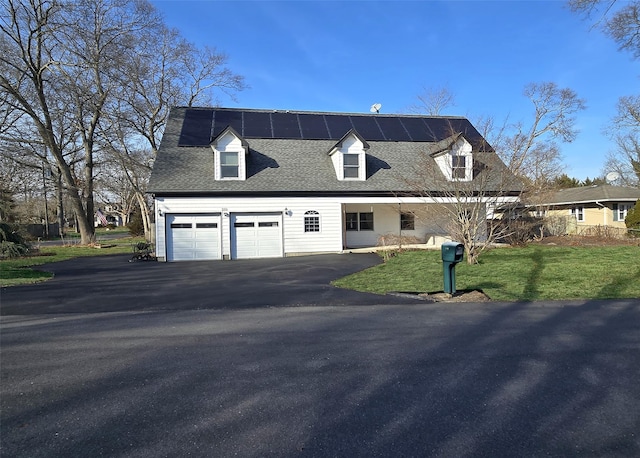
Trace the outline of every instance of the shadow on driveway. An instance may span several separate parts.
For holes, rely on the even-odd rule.
[[[234,309],[276,306],[324,306],[416,303],[415,299],[356,292],[330,286],[331,281],[378,264],[382,261],[376,254],[331,254],[288,258],[223,261],[199,261],[172,263],[140,262],[130,264],[128,255],[117,255],[81,258],[46,265],[41,268],[56,274],[52,280],[34,285],[2,288],[0,295],[0,315],[24,315],[58,313],[81,313],[158,310]]]

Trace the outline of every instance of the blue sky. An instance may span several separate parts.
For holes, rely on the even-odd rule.
[[[531,122],[532,105],[521,93],[526,83],[549,81],[574,90],[585,100],[588,108],[576,116],[580,135],[572,144],[561,144],[567,174],[578,179],[602,175],[606,153],[614,147],[605,130],[620,96],[639,93],[640,62],[632,60],[629,54],[618,51],[616,45],[588,22],[568,10],[564,1],[345,1],[202,1],[153,0],[154,5],[163,13],[168,24],[180,30],[187,39],[199,45],[210,45],[227,54],[229,68],[245,77],[250,88],[237,94],[235,101],[221,94],[220,105],[231,107],[348,112],[368,112],[372,103],[382,103],[381,113],[405,113],[425,87],[449,87],[457,102],[443,114],[467,116],[472,122],[482,116],[491,116],[498,122],[505,120]]]

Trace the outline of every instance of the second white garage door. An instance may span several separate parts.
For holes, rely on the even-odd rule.
[[[283,257],[282,242],[282,214],[278,213],[249,213],[241,214],[231,214],[231,259],[258,258]]]

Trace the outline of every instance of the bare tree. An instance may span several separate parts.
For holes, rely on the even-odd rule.
[[[145,192],[153,161],[155,157],[170,108],[177,105],[210,104],[215,97],[215,91],[221,90],[231,96],[245,88],[244,79],[226,67],[227,57],[211,48],[199,49],[182,38],[177,31],[162,26],[157,28],[156,34],[140,44],[144,52],[139,52],[132,57],[127,80],[113,108],[108,112],[102,133],[103,146],[109,157],[105,164],[111,167],[117,167],[132,188],[140,209],[146,236],[150,239],[152,218]]]
[[[640,186],[640,137],[636,134],[632,132],[627,132],[615,135],[616,149],[608,153],[605,168],[608,172],[616,172],[619,176],[618,181],[620,185],[634,187]]]
[[[481,253],[494,242],[504,239],[513,232],[508,211],[526,190],[530,195],[541,190],[562,171],[560,151],[555,141],[572,142],[577,134],[574,115],[584,108],[584,103],[573,90],[560,88],[554,82],[528,84],[523,92],[533,104],[533,115],[530,123],[519,122],[513,125],[507,121],[497,124],[492,116],[481,118],[477,123],[481,137],[489,140],[472,145],[472,154],[465,159],[459,159],[459,149],[470,145],[460,133],[451,128],[451,137],[436,145],[436,150],[427,152],[422,163],[408,185],[415,193],[429,198],[422,217],[431,221],[437,221],[442,230],[450,236],[464,243],[468,262],[476,263]],[[455,162],[472,161],[473,167],[462,176],[457,177],[446,171],[456,169]]]
[[[8,0],[2,4],[3,11],[0,20],[0,118],[3,122],[0,131],[0,142],[17,144],[32,143],[40,156],[50,158],[70,199],[72,209],[77,218],[83,244],[94,241],[94,186],[97,167],[134,164],[132,160],[113,160],[112,155],[129,155],[127,149],[145,140],[154,156],[170,105],[189,104],[203,100],[216,88],[232,93],[243,86],[242,78],[224,67],[225,56],[209,48],[199,49],[180,38],[178,32],[167,30],[154,8],[145,0]],[[140,181],[138,191],[141,207],[144,199],[144,184]],[[115,134],[110,129],[116,125],[120,128]]]
[[[532,189],[539,189],[545,186],[563,171],[561,152],[557,142],[573,142],[578,132],[575,126],[575,114],[585,108],[585,102],[571,89],[558,87],[554,82],[528,83],[522,92],[532,103],[533,111],[530,119],[513,123],[507,118],[500,123],[492,116],[481,116],[475,123],[479,131],[488,141],[513,173],[527,182]],[[438,89],[429,88],[417,97],[420,103],[411,107],[409,111],[430,115],[439,115],[442,109],[454,104],[454,96],[447,87]]]
[[[126,3],[98,1],[65,2],[38,0],[24,2],[8,0],[0,24],[0,90],[12,109],[20,114],[20,118],[29,129],[38,133],[39,141],[55,161],[61,174],[79,224],[82,243],[87,244],[94,240],[93,174],[96,134],[103,108],[119,78],[116,64],[120,50],[131,44],[129,33],[142,23],[146,12],[130,8]],[[70,161],[65,147],[69,144],[82,145],[82,170],[75,168],[78,164]]]
[[[619,2],[615,0],[569,0],[568,3],[571,10],[584,15],[588,18],[596,21],[595,25],[601,27],[605,33],[611,37],[618,45],[620,50],[629,51],[636,59],[640,58],[640,2],[636,0],[630,1]]]
[[[467,263],[476,264],[481,254],[496,242],[507,236],[510,230],[505,221],[501,221],[496,211],[517,201],[524,185],[509,170],[494,152],[490,145],[483,141],[472,144],[459,132],[452,127],[452,135],[424,151],[413,176],[403,178],[414,195],[422,196],[425,200],[424,208],[416,213],[416,217],[431,225],[435,225],[451,238],[464,244]]]
[[[545,186],[562,172],[562,160],[557,141],[572,142],[579,133],[575,127],[575,113],[585,108],[584,100],[579,98],[573,90],[566,88],[560,88],[553,82],[531,83],[524,88],[524,95],[532,102],[533,108],[532,118],[529,123],[519,122],[511,127],[501,128],[495,142],[490,133],[488,138],[512,172],[527,181],[531,190],[536,191]]]
[[[617,115],[612,119],[611,128],[607,130],[613,133],[612,137],[616,145],[616,149],[609,153],[605,167],[606,171],[611,171],[618,172],[621,184],[629,186],[640,186],[640,96],[624,96],[619,99],[617,107]]]
[[[418,114],[425,114],[431,116],[438,116],[442,114],[444,110],[455,105],[455,94],[446,86],[444,87],[423,87],[423,91],[417,96],[417,102],[409,107],[408,108],[408,112]]]

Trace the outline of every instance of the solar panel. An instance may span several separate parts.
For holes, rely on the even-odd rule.
[[[338,140],[343,137],[346,133],[354,128],[350,121],[349,116],[339,115],[323,115],[326,121],[328,126],[330,137],[328,138]]]
[[[266,112],[256,112],[246,111],[243,113],[244,117],[244,128],[242,134],[245,138],[273,138],[271,124],[270,113]]]
[[[437,140],[441,140],[463,132],[460,129],[459,123],[448,119],[442,118],[438,118],[433,120],[429,123],[429,126]]]
[[[481,146],[483,139],[476,129],[465,118],[451,118],[404,116],[303,113],[298,112],[237,110],[229,109],[199,109],[187,108],[179,141],[179,146],[205,146],[229,126],[236,130],[244,138],[261,138],[338,140],[353,128],[367,141],[409,141],[430,142],[439,141],[461,132],[473,144]]]
[[[211,131],[213,114],[213,110],[187,109],[185,113],[184,120],[178,144],[181,146],[204,146],[209,144],[211,139]]]
[[[303,139],[330,139],[330,138],[325,121],[324,116],[319,114],[302,114],[298,117],[300,125]]]
[[[429,130],[424,122],[422,118],[415,118],[408,117],[399,119],[405,128],[411,138],[412,141],[434,141],[435,137]]]
[[[353,125],[355,129],[365,140],[370,141],[384,141],[385,137],[376,122],[376,118],[372,116],[350,116]]]
[[[277,112],[271,113],[271,119],[273,127],[273,134],[274,138],[301,138],[301,132],[300,125],[298,121],[298,117],[296,114]]]
[[[236,111],[231,111],[221,110],[215,112],[214,121],[214,126],[212,136],[214,138],[218,136],[222,131],[228,127],[232,127],[240,135],[242,135],[242,112]]]
[[[394,117],[388,117],[377,117],[375,118],[382,130],[387,141],[410,141],[411,139],[408,133],[398,118]]]

